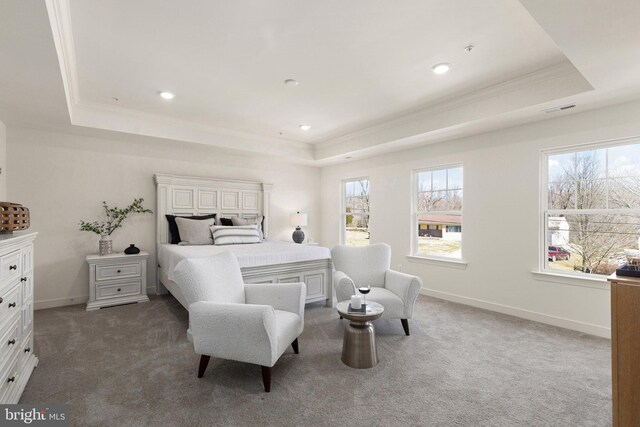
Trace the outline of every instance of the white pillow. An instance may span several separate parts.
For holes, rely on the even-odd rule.
[[[211,231],[209,227],[215,224],[215,217],[207,220],[196,220],[176,217],[176,222],[181,241],[178,245],[211,245],[214,243],[212,238]]]
[[[264,241],[264,236],[262,228],[262,223],[265,216],[259,216],[254,219],[246,219],[235,217],[231,217],[231,219],[233,226],[241,226],[254,224],[258,226],[257,227],[260,239]]]
[[[253,224],[254,225],[234,226],[220,226],[212,225],[210,228],[215,245],[246,244],[260,243],[261,241],[258,232],[257,225]]]

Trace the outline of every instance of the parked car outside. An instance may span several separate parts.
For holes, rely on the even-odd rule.
[[[549,246],[548,249],[548,257],[549,261],[553,261],[554,262],[557,260],[569,260],[571,255],[569,251],[564,248],[560,246]]]

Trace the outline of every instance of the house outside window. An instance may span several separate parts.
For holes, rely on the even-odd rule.
[[[627,142],[615,144],[593,145],[584,148],[543,152],[542,219],[542,243],[541,268],[546,271],[565,274],[609,275],[640,247],[640,142]]]
[[[369,223],[370,214],[369,193],[369,178],[357,178],[343,181],[342,186],[343,203],[342,204],[342,218],[341,243],[350,246],[364,246],[368,245],[370,240]]]
[[[433,168],[416,170],[413,173],[414,190],[413,207],[412,255],[417,256],[450,259],[462,259],[462,210],[463,188],[463,165],[451,165]]]

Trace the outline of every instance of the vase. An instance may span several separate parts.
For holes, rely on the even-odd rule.
[[[135,244],[130,244],[130,246],[124,250],[124,253],[128,255],[138,254],[140,253],[140,249],[135,246]]]
[[[112,254],[112,240],[105,237],[104,237],[100,239],[99,244],[99,253],[101,256],[108,255]]]

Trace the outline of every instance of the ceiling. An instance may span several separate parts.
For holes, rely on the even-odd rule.
[[[312,2],[244,0],[232,2],[201,0],[186,2],[70,0],[25,1],[9,0],[0,3],[0,65],[6,78],[0,79],[0,118],[9,125],[86,129],[155,137],[265,154],[300,162],[320,165],[394,150],[553,117],[540,110],[570,102],[579,105],[569,113],[640,97],[640,34],[636,25],[640,16],[640,4],[633,0],[568,2],[545,0],[486,0],[482,2],[426,0],[365,0]],[[432,73],[431,66],[443,62],[451,64],[451,70],[442,76]],[[163,89],[176,94],[169,102],[158,95]],[[284,85],[286,78],[298,80],[298,86]],[[300,124],[310,124],[312,129],[301,131]]]

